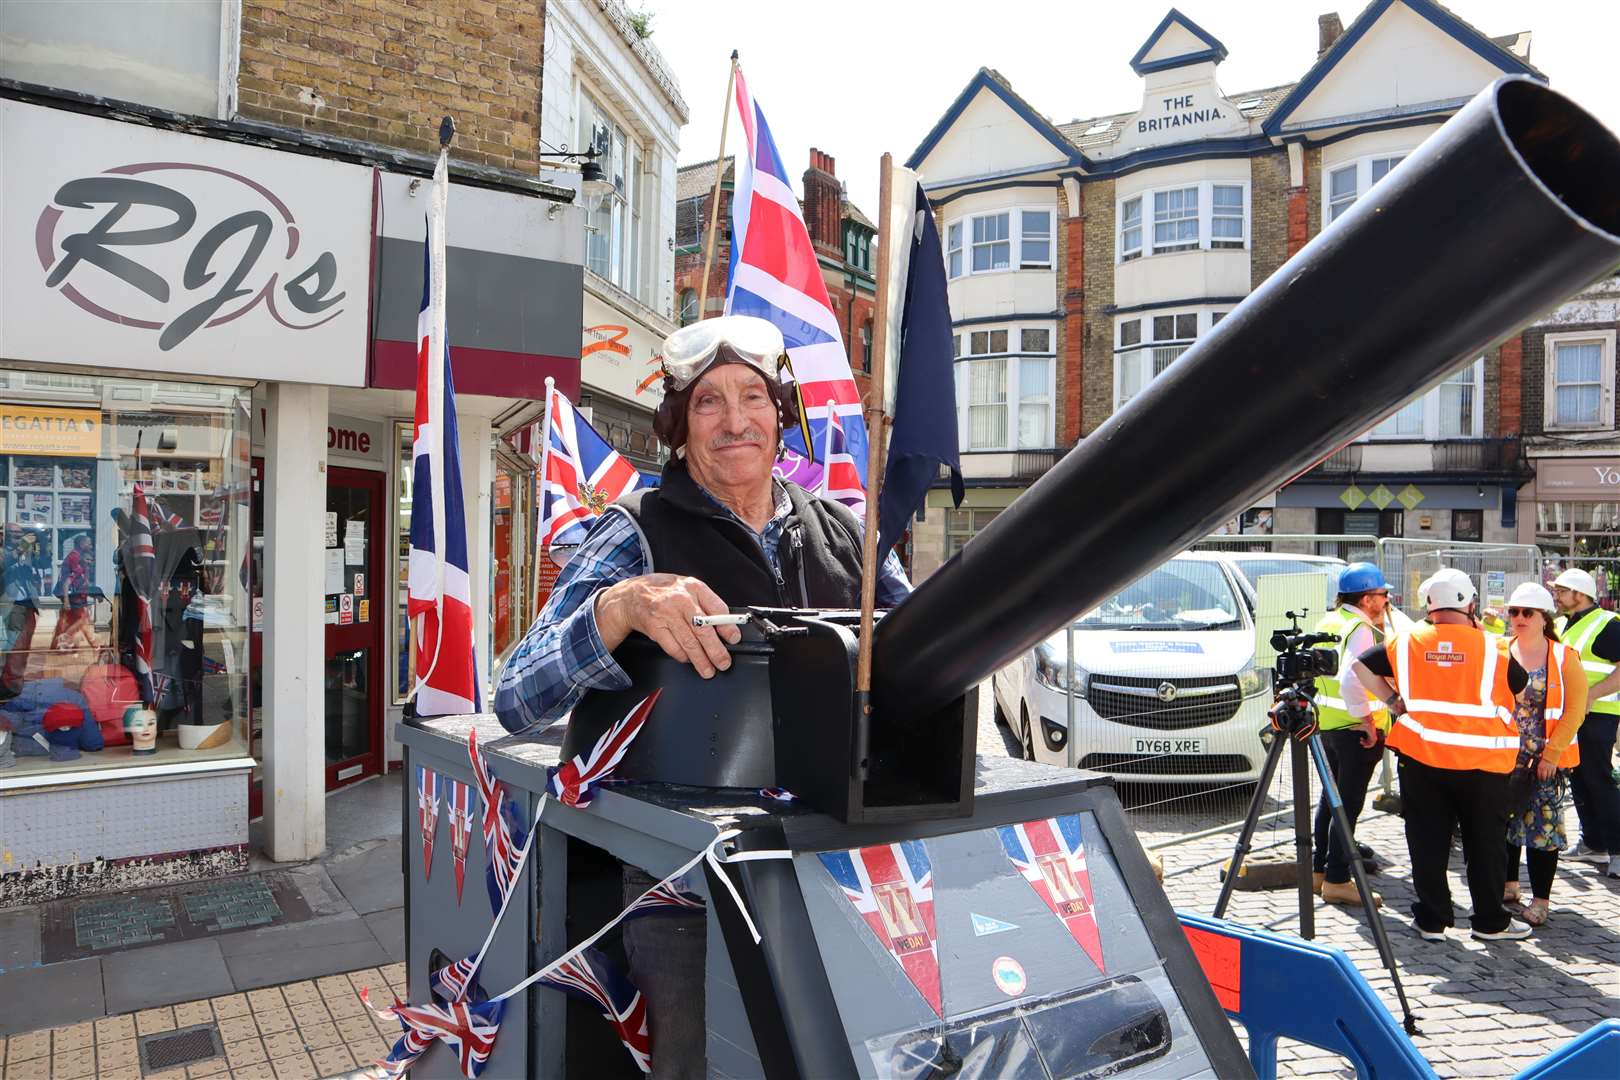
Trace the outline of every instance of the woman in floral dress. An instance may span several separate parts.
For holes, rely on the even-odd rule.
[[[1569,768],[1579,759],[1573,738],[1585,714],[1587,685],[1579,653],[1559,643],[1552,624],[1555,607],[1551,594],[1540,584],[1524,583],[1516,589],[1509,601],[1510,651],[1529,674],[1529,682],[1517,698],[1514,713],[1521,739],[1520,761],[1535,770],[1528,803],[1511,814],[1506,837],[1508,878],[1503,902],[1512,904],[1520,901],[1519,870],[1521,849],[1525,849],[1533,899],[1518,916],[1535,927],[1546,923],[1559,852],[1566,844],[1561,804],[1565,780],[1560,770]]]

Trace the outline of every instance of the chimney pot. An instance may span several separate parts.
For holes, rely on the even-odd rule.
[[[1337,12],[1327,12],[1318,17],[1319,35],[1318,58],[1331,48],[1343,33],[1344,29],[1340,18]]]

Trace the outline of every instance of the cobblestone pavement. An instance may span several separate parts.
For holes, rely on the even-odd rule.
[[[309,1080],[339,1076],[357,1080],[376,1075],[372,1064],[384,1055],[398,1032],[397,1021],[381,1019],[358,1000],[358,989],[369,987],[374,1005],[404,994],[405,965],[397,964],[136,1012],[0,1038],[0,1076],[12,1080],[143,1080],[138,1040],[144,1036],[212,1024],[217,1031],[225,1053],[184,1067],[144,1074],[145,1080],[228,1080]]]
[[[1414,1041],[1441,1077],[1510,1077],[1602,1019],[1620,1016],[1620,880],[1609,880],[1590,864],[1562,861],[1553,889],[1551,920],[1524,942],[1481,943],[1470,938],[1462,905],[1457,914],[1462,930],[1452,930],[1444,942],[1430,943],[1417,937],[1408,911],[1414,899],[1401,819],[1373,809],[1371,795],[1356,834],[1377,851],[1383,870],[1368,880],[1385,901],[1383,915],[1407,998],[1418,1018],[1421,1035]],[[1192,912],[1211,913],[1219,891],[1219,867],[1230,857],[1252,788],[1220,792],[1197,788],[1126,785],[1120,793],[1143,844],[1164,858],[1166,891],[1175,908]],[[1315,903],[1316,940],[1343,949],[1398,1019],[1399,1005],[1360,908],[1349,909]],[[1239,923],[1295,935],[1300,930],[1296,891],[1235,892],[1226,916]],[[1343,1058],[1308,1046],[1284,1043],[1279,1052],[1279,1073],[1290,1076],[1355,1076]],[[1293,856],[1292,816],[1286,813],[1259,826],[1254,839],[1257,855]],[[1019,753],[1015,740],[990,717],[988,683],[981,687],[980,753]],[[1290,776],[1286,757],[1266,811],[1287,810]],[[1460,851],[1454,848],[1451,878],[1453,898],[1468,903]],[[1171,840],[1230,822],[1232,829],[1198,841]],[[1572,840],[1577,830],[1573,809],[1565,810]]]

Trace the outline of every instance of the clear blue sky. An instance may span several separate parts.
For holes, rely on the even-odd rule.
[[[638,0],[654,17],[652,39],[672,67],[692,114],[681,135],[681,164],[712,159],[717,151],[730,52],[734,47],[796,181],[807,165],[811,145],[831,154],[857,205],[874,213],[879,156],[886,150],[905,159],[981,65],[997,69],[1038,109],[1058,122],[1133,110],[1140,105],[1140,81],[1127,62],[1172,4],[1009,0],[989,6],[980,0],[825,0],[792,4],[766,0]],[[1531,58],[1554,85],[1620,131],[1620,0],[1556,0],[1534,4],[1516,0],[1448,0],[1447,7],[1492,37],[1527,29],[1533,31]],[[1316,58],[1317,14],[1336,9],[1347,27],[1365,5],[1361,0],[1176,0],[1174,5],[1221,40],[1230,53],[1217,72],[1223,91],[1232,93],[1296,81]]]

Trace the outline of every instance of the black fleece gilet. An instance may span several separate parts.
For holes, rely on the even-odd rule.
[[[757,535],[704,492],[679,458],[665,465],[660,487],[631,492],[613,505],[632,519],[645,539],[653,563],[648,572],[681,574],[703,581],[733,608],[751,605],[843,609],[859,607],[861,551],[860,534],[853,514],[840,504],[817,498],[790,481],[782,481],[793,507],[778,549],[781,577],[768,564]]]

